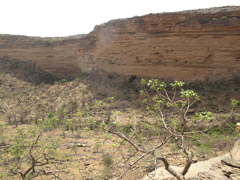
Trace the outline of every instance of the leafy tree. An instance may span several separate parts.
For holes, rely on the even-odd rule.
[[[10,177],[17,176],[24,180],[28,180],[33,179],[40,176],[52,176],[58,179],[59,177],[57,174],[50,170],[46,170],[46,166],[52,164],[59,163],[59,159],[57,149],[58,145],[55,140],[46,139],[43,135],[44,131],[39,128],[33,128],[35,129],[25,130],[17,129],[17,134],[6,144],[0,148],[0,164],[1,168],[5,169],[5,174],[0,175],[3,177]]]
[[[211,112],[205,112],[197,113],[194,118],[193,115],[189,115],[190,108],[200,100],[199,94],[192,90],[183,88],[185,82],[177,81],[172,82],[174,83],[168,84],[155,79],[147,80],[141,79],[142,89],[139,93],[144,97],[143,101],[147,111],[153,118],[145,121],[143,125],[143,130],[140,131],[137,126],[126,125],[125,128],[119,127],[122,125],[118,123],[112,123],[112,126],[102,123],[101,127],[107,132],[115,135],[134,148],[134,151],[130,158],[136,157],[132,163],[126,162],[126,169],[118,179],[120,179],[137,163],[147,157],[148,159],[152,158],[153,166],[154,166],[153,170],[156,169],[160,161],[164,164],[166,170],[179,180],[184,180],[184,177],[187,173],[193,161],[193,155],[188,142],[197,134],[202,133],[202,134],[206,133],[211,129],[218,126],[223,123],[226,123],[233,111],[233,109],[238,103],[238,101],[232,99],[232,109],[228,116],[223,120],[214,124],[211,124],[213,117]],[[181,172],[178,172],[171,167],[169,160],[162,152],[163,148],[169,144],[175,144],[175,146],[185,158],[186,162]],[[203,130],[199,130],[193,120],[194,119],[208,123]],[[149,134],[150,132],[155,133],[155,139],[145,134]]]

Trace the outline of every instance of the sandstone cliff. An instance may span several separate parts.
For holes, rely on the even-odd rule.
[[[234,7],[227,7],[171,13],[153,14],[125,19],[114,20],[98,26],[89,34],[64,39],[45,38],[5,35],[0,35],[0,59],[12,59],[22,61],[30,61],[35,63],[44,70],[60,77],[73,76],[82,72],[97,71],[106,71],[110,73],[116,73],[124,75],[132,75],[154,77],[160,77],[185,80],[200,79],[212,76],[230,76],[240,74],[240,6]]]

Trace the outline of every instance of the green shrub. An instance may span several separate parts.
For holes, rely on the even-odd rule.
[[[69,81],[67,79],[63,79],[59,81],[61,82],[59,83],[65,83]]]
[[[128,80],[129,83],[133,83],[136,78],[136,75],[131,75],[129,79]]]
[[[77,76],[76,77],[76,78],[80,78],[81,79],[85,77],[89,76],[89,73],[85,72],[83,72]]]
[[[104,154],[103,154],[102,158],[104,166],[108,168],[112,166],[113,165],[113,161],[112,156],[108,153]]]
[[[36,128],[27,130],[29,131],[17,129],[17,135],[13,136],[7,145],[0,148],[0,165],[3,164],[5,165],[0,167],[5,169],[5,174],[2,174],[2,177],[6,176],[6,179],[15,179],[19,177],[18,179],[28,180],[41,176],[43,176],[39,179],[46,179],[45,175],[46,176],[50,175],[49,176],[53,175],[46,172],[47,167],[51,164],[58,163],[57,159],[59,159],[57,149],[58,145],[56,139],[45,138],[43,135],[43,132],[41,128]]]
[[[109,79],[113,79],[115,77],[113,75],[109,74],[108,77]]]

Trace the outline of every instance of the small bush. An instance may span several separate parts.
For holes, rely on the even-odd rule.
[[[61,82],[59,83],[64,83],[68,82],[67,79],[63,79],[59,81]]]
[[[113,165],[113,160],[110,154],[108,153],[102,155],[104,156],[102,157],[104,166],[109,168],[110,167]]]
[[[136,75],[132,75],[132,77],[131,75],[128,81],[130,82],[128,83],[133,83],[136,78]]]
[[[228,19],[228,17],[226,16],[222,16],[221,19]]]
[[[88,76],[90,74],[86,72],[83,72],[77,76],[76,77],[76,78],[80,78],[81,79]]]
[[[108,77],[109,79],[113,79],[115,77],[113,75],[109,74]]]

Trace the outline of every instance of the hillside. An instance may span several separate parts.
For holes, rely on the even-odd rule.
[[[39,180],[120,180],[161,179],[168,180],[175,176],[178,180],[207,179],[214,180],[218,177],[227,180],[240,179],[240,140],[240,97],[240,6],[235,6],[169,13],[153,14],[125,19],[113,20],[98,26],[89,34],[66,37],[45,38],[7,35],[0,35],[0,179]]]
[[[29,142],[33,136],[31,132],[38,133],[38,128],[45,127],[39,143],[46,147],[50,146],[50,150],[56,150],[57,156],[57,161],[53,161],[52,165],[42,166],[35,169],[50,172],[48,176],[41,174],[38,176],[47,179],[52,179],[53,175],[63,179],[82,180],[91,179],[113,179],[120,176],[128,168],[129,164],[136,161],[135,152],[134,148],[129,145],[116,135],[103,131],[97,127],[101,122],[109,123],[109,127],[114,126],[116,121],[120,123],[116,130],[127,134],[133,141],[140,142],[144,141],[149,149],[158,137],[154,128],[154,116],[146,110],[138,91],[141,89],[140,80],[131,76],[127,77],[120,76],[116,74],[112,75],[100,75],[84,73],[78,77],[70,81],[64,79],[57,81],[50,80],[51,84],[38,83],[45,77],[49,76],[40,74],[40,78],[36,75],[29,79],[29,77],[24,75],[26,71],[26,66],[21,65],[22,69],[12,70],[7,69],[7,64],[1,66],[0,81],[0,151],[5,154],[4,149],[10,145],[13,147],[19,137],[15,137],[19,132],[22,138],[27,138],[22,143]],[[226,117],[230,109],[230,98],[240,99],[239,92],[239,79],[233,79],[230,81],[197,81],[186,84],[185,88],[192,88],[200,93],[201,102],[197,103],[188,115],[193,116],[195,112],[203,110],[213,111],[215,119],[212,124]],[[220,155],[228,151],[239,137],[238,133],[234,133],[235,124],[240,121],[239,108],[237,108],[235,113],[229,121],[230,128],[224,125],[208,132],[206,136],[195,136],[204,144],[201,144],[197,141],[190,141],[190,145],[194,154],[194,160],[203,160]],[[153,161],[149,161],[150,156],[133,166],[123,179],[137,179],[141,178],[148,173],[154,171],[154,166]],[[172,143],[168,145],[161,152],[168,158],[171,164],[178,166],[184,164],[185,159]],[[6,157],[0,156],[0,179],[13,178],[20,177],[9,172],[6,170],[13,168],[8,163],[3,166],[6,161]],[[34,156],[38,157],[42,155],[42,151],[46,153],[46,149],[39,151],[38,145],[34,148]],[[18,167],[18,171],[26,169],[28,164],[21,161],[22,165]],[[205,127],[204,121],[197,125],[200,129]],[[131,137],[135,130],[139,133],[139,137]],[[109,99],[114,96],[113,104]],[[21,135],[24,131],[27,136]],[[24,148],[28,151],[26,144]],[[129,159],[129,163],[124,162]],[[161,136],[165,137],[164,132]]]

